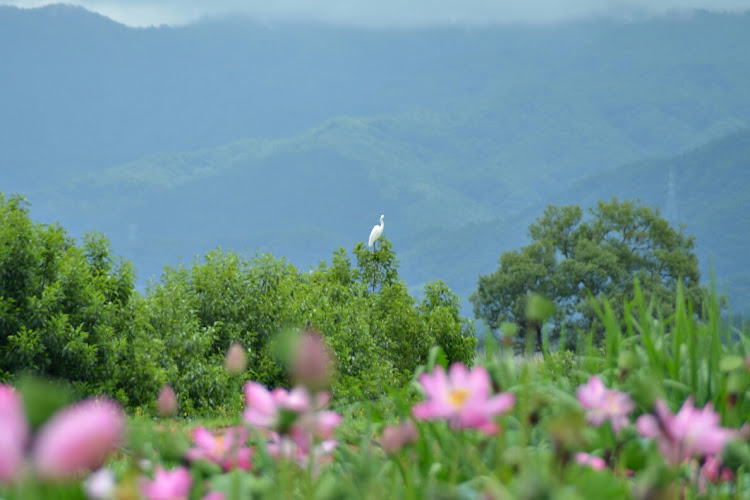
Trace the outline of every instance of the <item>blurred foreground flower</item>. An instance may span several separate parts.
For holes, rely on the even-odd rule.
[[[192,479],[190,474],[186,468],[181,466],[171,471],[164,469],[158,465],[155,471],[153,480],[143,479],[140,485],[141,491],[144,497],[148,500],[187,500],[189,495],[192,484]]]
[[[227,373],[231,376],[236,376],[241,375],[247,370],[247,355],[244,349],[240,343],[234,342],[227,351],[225,359],[225,366]]]
[[[615,434],[629,423],[628,415],[632,412],[635,406],[628,394],[614,390],[607,389],[599,377],[595,375],[590,377],[589,381],[577,389],[577,399],[586,412],[586,418],[590,424],[598,426],[609,420]]]
[[[326,388],[329,384],[332,376],[333,356],[330,350],[326,345],[322,336],[317,332],[306,330],[298,337],[292,353],[290,365],[290,373],[295,383],[303,386],[314,392]]]
[[[110,453],[123,441],[126,425],[125,415],[117,404],[111,401],[102,399],[88,399],[64,408],[52,416],[50,420],[43,426],[35,440],[32,455],[38,473],[42,478],[56,479],[77,478],[86,472],[98,469]]]
[[[176,395],[174,391],[170,385],[164,385],[160,391],[157,400],[157,409],[160,416],[167,417],[175,415],[178,410],[178,403]]]
[[[193,438],[197,446],[187,451],[186,458],[190,461],[204,459],[218,464],[226,471],[237,467],[248,471],[252,466],[251,458],[252,450],[245,445],[248,438],[248,431],[241,427],[234,427],[226,429],[223,433],[217,436],[204,427],[197,427],[193,433]]]
[[[108,455],[124,438],[126,421],[124,414],[117,403],[103,399],[88,399],[61,409],[46,422],[35,437],[31,453],[31,460],[38,477],[51,480],[76,479],[100,467]],[[0,385],[0,482],[11,482],[19,477],[24,464],[25,454],[30,431],[20,396],[11,386]]]
[[[695,456],[715,455],[721,452],[728,441],[739,435],[738,431],[721,427],[719,414],[715,413],[709,403],[702,410],[694,407],[692,397],[688,397],[677,414],[672,414],[664,400],[658,400],[655,404],[655,415],[643,415],[639,417],[636,423],[638,431],[642,436],[656,439],[659,449],[668,462],[673,465],[678,465]]]
[[[26,419],[21,398],[12,386],[0,385],[0,483],[12,481],[19,476],[23,464],[24,452],[29,436],[29,425]]]
[[[413,415],[419,420],[446,419],[456,428],[474,428],[488,434],[494,434],[499,428],[493,418],[497,415],[508,411],[515,404],[515,395],[511,393],[503,393],[490,397],[491,389],[490,375],[484,367],[478,366],[470,371],[461,363],[455,363],[450,366],[448,376],[442,366],[437,366],[432,374],[424,373],[418,379],[428,397],[427,401],[415,405],[412,410]]]

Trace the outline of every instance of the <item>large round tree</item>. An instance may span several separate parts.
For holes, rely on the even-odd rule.
[[[522,334],[529,332],[536,336],[537,348],[541,345],[542,322],[536,315],[527,313],[530,298],[540,295],[555,303],[555,314],[549,319],[552,336],[559,335],[561,329],[574,333],[581,329],[588,331],[593,327],[596,334],[601,330],[592,300],[607,298],[616,312],[622,313],[625,301],[633,299],[636,278],[648,302],[652,300],[663,314],[669,314],[674,303],[678,282],[682,283],[683,291],[698,306],[703,295],[699,280],[698,260],[694,253],[694,237],[685,235],[682,227],[676,229],[654,209],[634,201],[619,201],[615,197],[609,202],[599,202],[595,208],[590,208],[588,218],[579,206],[548,206],[543,215],[529,226],[530,244],[518,250],[504,252],[499,259],[500,268],[488,275],[480,275],[477,289],[470,298],[477,318],[484,319],[494,334],[506,321],[518,325]]]

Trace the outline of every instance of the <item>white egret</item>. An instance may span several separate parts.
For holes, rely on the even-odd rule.
[[[380,215],[380,224],[374,226],[371,232],[369,239],[369,246],[372,247],[375,243],[377,239],[381,236],[384,228],[384,215]],[[374,251],[377,251],[377,248],[375,247]]]

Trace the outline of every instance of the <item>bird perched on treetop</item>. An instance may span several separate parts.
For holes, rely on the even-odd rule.
[[[377,239],[381,236],[384,228],[384,215],[380,215],[380,224],[374,226],[371,232],[369,239],[369,246],[372,247],[375,243]]]

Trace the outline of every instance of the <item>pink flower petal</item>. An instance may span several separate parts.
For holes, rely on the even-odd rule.
[[[112,401],[89,399],[65,408],[52,416],[40,431],[35,442],[33,457],[39,475],[44,478],[55,479],[77,478],[85,473],[99,468],[108,455],[123,439],[125,431],[125,416],[119,406]]]

